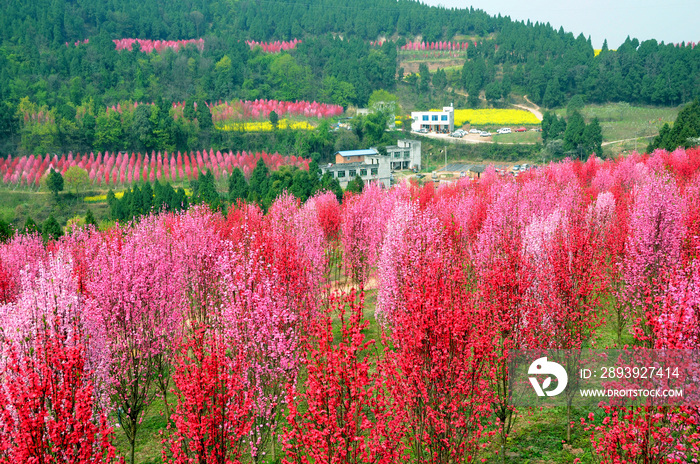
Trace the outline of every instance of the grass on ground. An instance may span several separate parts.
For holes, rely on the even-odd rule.
[[[81,198],[69,193],[60,193],[57,198],[52,194],[48,192],[24,190],[14,190],[3,188],[0,192],[0,218],[18,228],[24,227],[27,217],[31,217],[39,226],[52,214],[60,224],[65,224],[69,219],[75,216],[84,217],[89,207],[98,221],[108,219],[109,211],[107,203],[85,203]]]
[[[161,398],[156,398],[149,408],[149,411],[142,423],[137,435],[135,450],[135,459],[138,464],[158,464],[162,463],[162,449],[161,442],[162,438],[160,432],[166,428],[166,421],[164,411],[164,404]],[[116,437],[115,444],[119,456],[126,456],[127,462],[130,454],[130,445],[124,433],[118,425],[116,417],[113,417],[113,423],[117,424],[114,428]]]
[[[629,139],[657,135],[661,127],[666,123],[672,123],[676,118],[680,108],[633,106],[627,103],[611,103],[603,105],[588,105],[580,112],[588,122],[597,116],[601,125],[603,136],[603,142]],[[640,150],[645,149],[650,139],[645,139],[641,142]],[[554,111],[560,116],[566,116],[566,108]]]
[[[519,132],[513,132],[509,134],[494,134],[492,137],[492,141],[500,143],[529,143],[533,144],[542,142],[541,132],[535,132],[528,130],[527,131],[518,133]]]

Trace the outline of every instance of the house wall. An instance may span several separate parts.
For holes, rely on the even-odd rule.
[[[354,175],[351,176],[351,171],[355,171],[355,175],[359,175],[365,183],[373,181],[380,181],[386,188],[390,187],[391,177],[391,169],[389,160],[386,157],[380,156],[369,157],[368,163],[358,166],[349,166],[343,169],[342,164],[337,164],[333,167],[322,168],[322,172],[328,172],[332,173],[333,177],[337,179],[341,187],[345,189],[350,181],[354,179]],[[338,177],[338,171],[344,172],[344,176]],[[372,175],[372,169],[376,169],[378,174]],[[365,174],[362,173],[365,169]]]
[[[401,148],[408,149],[410,150],[410,159],[409,170],[414,168],[420,169],[422,164],[422,151],[421,142],[416,140],[408,140],[402,139],[397,141],[397,146]]]
[[[430,131],[436,131],[447,130],[451,132],[454,131],[454,113],[452,107],[443,107],[443,111],[439,112],[412,112],[411,116],[413,120],[411,126],[412,131],[417,131],[424,128]]]
[[[336,164],[341,164],[357,162],[364,162],[364,156],[362,155],[358,156],[354,156],[344,157],[339,154],[336,154],[336,156],[335,160]]]

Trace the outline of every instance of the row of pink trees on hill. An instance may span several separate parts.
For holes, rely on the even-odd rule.
[[[112,41],[116,44],[116,51],[127,50],[131,51],[134,44],[138,44],[140,51],[150,53],[154,51],[161,52],[167,49],[171,49],[177,52],[180,48],[192,45],[196,46],[200,53],[204,48],[204,39],[172,40],[158,40],[144,39],[124,38],[122,39],[115,39]]]
[[[427,51],[431,50],[444,51],[462,51],[467,50],[470,45],[477,46],[477,42],[466,42],[448,41],[426,42],[419,42],[408,42],[401,47],[400,50],[407,51]],[[373,46],[380,46],[384,44],[384,41],[372,41],[369,43]]]
[[[467,42],[450,42],[443,41],[439,42],[410,42],[401,47],[401,50],[412,51],[439,50],[443,51],[460,50],[467,50],[471,43]],[[477,42],[473,42],[473,46],[477,46]]]
[[[72,44],[73,45],[77,47],[78,46],[82,44],[86,44],[89,43],[89,39],[85,39],[82,41],[77,41]],[[69,42],[65,42],[66,47],[69,47],[71,44]]]
[[[267,120],[272,110],[280,117],[290,116],[319,119],[325,119],[340,116],[343,112],[343,106],[315,102],[301,101],[292,102],[273,100],[260,99],[255,101],[243,100],[235,102],[220,102],[206,103],[211,110],[213,122],[219,122],[249,120]],[[175,118],[180,117],[184,109],[185,102],[175,102],[172,107],[177,110]]]
[[[122,103],[117,103],[117,105],[112,105],[111,107],[107,107],[106,109],[106,113],[112,112],[116,112],[120,114],[122,114],[125,109],[127,110],[129,109],[129,105],[124,105],[124,107],[120,104]],[[155,104],[154,103],[150,103],[134,102],[133,105],[134,110],[136,108],[140,105],[149,105],[154,106]]]
[[[293,49],[302,41],[298,39],[294,39],[290,41],[259,42],[252,40],[247,40],[246,43],[253,51],[256,47],[260,47],[265,53],[280,53],[281,51],[285,51]]]
[[[294,156],[283,156],[277,153],[217,152],[204,150],[195,152],[185,153],[152,152],[151,154],[131,153],[101,153],[57,155],[11,157],[0,159],[0,175],[4,184],[16,186],[21,185],[35,187],[40,186],[41,180],[51,168],[63,174],[71,167],[77,166],[87,171],[91,185],[99,186],[129,185],[135,182],[151,182],[157,181],[181,182],[197,178],[200,172],[211,171],[216,179],[227,176],[238,167],[247,177],[251,174],[259,159],[263,159],[270,169],[276,170],[285,165],[297,166],[302,169],[308,169],[309,160]]]
[[[133,449],[139,426],[156,394],[163,398],[168,427],[163,436],[164,462],[240,461],[329,462],[471,462],[488,458],[505,460],[520,413],[511,401],[508,362],[514,350],[618,346],[695,349],[700,339],[700,265],[697,259],[700,222],[700,150],[689,149],[609,160],[566,161],[506,179],[489,168],[478,181],[464,179],[447,186],[400,184],[389,191],[371,183],[359,194],[347,193],[341,205],[331,193],[320,193],[304,203],[285,193],[264,212],[253,204],[235,204],[225,216],[198,208],[179,214],[165,213],[104,232],[84,228],[44,247],[39,237],[18,236],[0,247],[0,323],[5,359],[0,377],[0,402],[11,414],[0,415],[4,436],[15,437],[31,426],[40,439],[30,442],[33,455],[49,454],[50,445],[80,420],[87,424],[78,435],[90,445],[84,453],[95,461],[112,459],[108,416],[119,423]],[[624,406],[610,403],[582,421],[591,438],[591,450],[601,462],[691,462],[698,457],[698,409],[684,406]],[[66,414],[49,408],[62,393],[14,382],[28,371],[45,369],[27,342],[49,347],[79,370],[81,382],[60,383],[82,394]],[[38,403],[14,401],[21,387],[43,401],[43,424],[32,423],[31,414],[22,412]],[[567,414],[559,439],[569,440],[577,417],[568,395]],[[375,323],[368,320],[363,291],[376,289]],[[21,447],[14,437],[0,446],[0,461]],[[53,378],[68,378],[72,373],[52,370]]]

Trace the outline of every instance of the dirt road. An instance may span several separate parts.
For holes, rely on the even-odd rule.
[[[455,144],[495,143],[491,136],[487,137],[482,137],[478,134],[468,134],[462,138],[455,137],[451,137],[447,134],[427,133],[418,133],[414,131],[410,133],[421,136],[441,140]],[[502,145],[534,145],[534,142],[519,142],[515,143],[503,142],[497,142]]]
[[[528,99],[527,95],[523,95],[525,96],[523,97],[529,104],[533,106],[534,107],[531,107],[523,105],[513,104],[513,106],[526,110],[530,112],[537,117],[539,121],[543,121],[543,115],[540,110],[538,106]]]
[[[633,141],[642,139],[646,139],[656,137],[656,135],[648,135],[650,136],[645,136],[634,138],[624,139],[612,141],[604,142],[603,141],[602,146],[605,146],[629,141]]]

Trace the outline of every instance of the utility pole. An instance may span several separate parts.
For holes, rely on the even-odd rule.
[[[446,145],[444,150],[445,158],[445,169],[444,169],[446,173],[447,161],[447,147]]]

